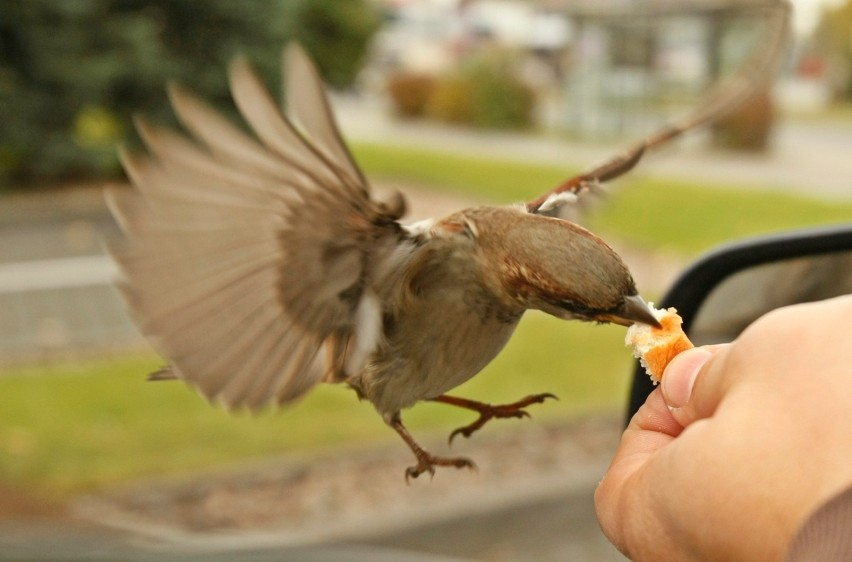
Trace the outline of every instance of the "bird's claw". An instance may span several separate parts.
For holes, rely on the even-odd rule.
[[[410,484],[410,479],[415,479],[425,472],[429,472],[430,477],[434,477],[435,469],[433,465],[418,463],[418,465],[408,467],[405,471],[405,479],[407,484]]]
[[[461,435],[467,438],[484,426],[488,421],[494,418],[500,419],[515,418],[530,418],[531,416],[524,408],[533,404],[541,403],[550,398],[558,400],[558,397],[551,393],[544,393],[528,396],[514,403],[499,405],[494,405],[472,402],[464,407],[477,411],[480,415],[478,419],[472,423],[452,431],[447,442],[451,445],[454,439],[457,435]]]
[[[429,472],[430,477],[434,477],[436,470],[435,466],[451,466],[457,468],[467,468],[476,471],[477,467],[473,461],[465,457],[447,458],[426,454],[418,458],[418,464],[407,468],[405,472],[406,483],[409,484],[412,478],[416,479],[422,474]]]

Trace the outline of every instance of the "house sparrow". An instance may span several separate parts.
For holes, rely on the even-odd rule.
[[[149,155],[120,152],[124,168],[137,189],[108,191],[108,205],[126,236],[109,247],[124,274],[120,287],[139,328],[169,363],[154,379],[181,378],[210,400],[228,407],[253,410],[292,402],[320,382],[344,383],[369,402],[412,449],[417,463],[406,471],[407,480],[441,466],[474,467],[470,459],[437,457],[423,449],[405,429],[399,412],[427,399],[478,411],[479,420],[451,434],[469,436],[490,419],[526,416],[524,408],[553,395],[532,395],[516,403],[494,406],[445,394],[475,375],[502,350],[526,309],[537,309],[559,318],[630,325],[635,322],[657,324],[622,260],[605,241],[584,228],[554,215],[600,182],[625,172],[642,156],[642,146],[526,205],[467,208],[441,219],[404,225],[405,199],[398,193],[385,202],[372,199],[367,181],[340,136],[316,69],[299,45],[285,49],[286,116],[243,57],[235,59],[228,73],[235,103],[256,137],[248,135],[180,86],[169,86],[170,101],[191,138],[136,120]]]

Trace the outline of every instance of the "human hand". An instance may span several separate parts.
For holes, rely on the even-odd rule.
[[[799,525],[819,505],[852,483],[852,347],[848,342],[852,320],[852,295],[815,303],[779,309],[757,320],[732,344],[698,348],[682,353],[668,365],[662,382],[631,421],[613,461],[594,497],[602,530],[618,548],[634,560],[778,560],[783,557]]]

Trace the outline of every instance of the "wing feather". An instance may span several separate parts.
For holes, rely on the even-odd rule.
[[[214,154],[204,149],[181,135],[167,129],[154,126],[141,118],[136,118],[136,127],[149,150],[154,154],[162,165],[182,170],[186,173],[195,173],[202,177],[218,179],[214,185],[198,182],[190,182],[180,185],[181,189],[191,193],[206,194],[210,191],[214,192],[235,190],[258,191],[256,195],[246,193],[245,197],[264,196],[283,199],[295,204],[300,196],[297,184],[289,185],[290,189],[283,188],[286,184],[277,178],[263,178],[254,173],[248,173],[239,168],[220,162]]]
[[[295,122],[311,133],[317,146],[345,171],[355,184],[366,185],[366,180],[343,140],[331,111],[320,76],[304,50],[298,43],[291,43],[285,48],[284,61],[284,79],[287,96],[288,112]]]
[[[386,251],[404,231],[370,199],[368,186],[340,136],[314,67],[301,49],[292,46],[286,50],[289,107],[298,125],[279,109],[245,59],[235,59],[229,70],[235,103],[255,135],[243,131],[183,87],[169,86],[171,102],[189,137],[136,119],[136,125],[149,153],[142,155],[122,150],[121,160],[136,190],[111,190],[107,196],[109,206],[126,236],[109,247],[123,273],[120,288],[140,329],[171,363],[173,373],[209,399],[230,407],[256,409],[271,403],[284,404],[298,397],[335,369],[324,350],[333,334],[351,333],[360,296],[366,284],[366,266],[377,252]]]
[[[243,115],[266,146],[288,162],[298,171],[322,186],[324,182],[339,182],[345,187],[351,187],[348,178],[342,178],[337,172],[334,164],[325,160],[317,148],[311,145],[310,139],[301,135],[283,115],[245,58],[238,57],[232,64],[230,70],[230,81],[235,102]]]

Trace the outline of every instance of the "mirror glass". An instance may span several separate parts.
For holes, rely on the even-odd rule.
[[[736,338],[743,329],[760,316],[776,308],[792,304],[814,301],[852,293],[852,250],[768,263],[748,268],[730,276],[716,286],[703,302],[689,330],[690,339],[697,345],[729,342]]]

